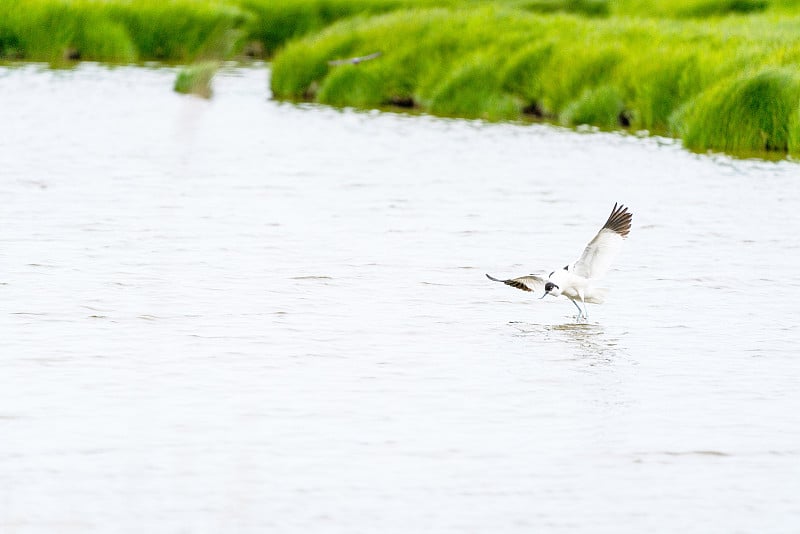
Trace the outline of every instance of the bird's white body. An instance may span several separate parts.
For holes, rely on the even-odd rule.
[[[617,256],[624,240],[630,231],[632,216],[624,206],[615,204],[609,217],[605,224],[593,239],[589,242],[578,260],[561,268],[548,272],[544,271],[512,279],[502,280],[486,275],[491,280],[501,282],[525,291],[536,292],[543,291],[542,299],[548,295],[556,297],[563,296],[571,300],[579,310],[578,319],[588,319],[586,303],[600,304],[604,302],[607,289],[596,287],[595,283],[605,276],[613,260]]]
[[[554,271],[547,279],[560,288],[560,292],[557,290],[551,290],[549,294],[555,296],[562,295],[574,301],[583,301],[594,304],[603,304],[607,290],[603,288],[599,288],[593,285],[591,280],[564,269]]]

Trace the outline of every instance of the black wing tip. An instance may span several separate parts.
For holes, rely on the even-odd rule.
[[[486,272],[486,277],[491,280],[494,281],[506,284],[507,285],[525,291],[532,291],[531,289],[517,279],[512,279],[504,280],[493,277]]]
[[[624,238],[629,234],[632,224],[632,212],[629,212],[627,207],[622,204],[615,203],[613,209],[608,219],[602,229],[608,229],[618,234]]]

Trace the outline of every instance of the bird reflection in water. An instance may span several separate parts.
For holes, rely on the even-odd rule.
[[[571,361],[588,361],[589,365],[610,364],[620,359],[628,359],[629,355],[620,344],[620,336],[608,333],[603,325],[598,323],[576,323],[570,322],[556,325],[516,322],[511,322],[508,324],[519,331],[514,336],[535,339],[537,343],[544,343],[549,346],[558,345],[570,348],[568,352],[561,350],[546,350],[548,354],[559,356],[554,360]]]

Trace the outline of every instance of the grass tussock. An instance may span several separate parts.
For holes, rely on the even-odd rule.
[[[513,0],[505,4],[509,7],[513,7],[528,11],[539,13],[570,13],[593,17],[606,16],[610,14],[611,10],[611,2],[608,0]]]
[[[475,118],[484,118],[490,120],[514,119],[519,117],[522,107],[521,101],[508,93],[495,90],[500,81],[491,57],[486,57],[464,65],[450,72],[446,78],[431,91],[427,106],[430,112],[441,115]]]
[[[110,19],[118,22],[126,28],[141,58],[185,62],[201,58],[225,58],[239,48],[246,35],[246,28],[252,16],[237,7],[204,0],[137,0],[131,4],[112,1],[104,3],[105,12]]]
[[[280,0],[237,0],[236,4],[253,16],[253,21],[249,26],[248,39],[258,44],[260,55],[270,56],[290,40],[296,37],[317,32],[339,20],[355,16],[370,16],[419,5],[437,5],[435,1],[389,0]]]
[[[611,130],[623,126],[628,126],[631,119],[625,112],[623,98],[620,90],[612,85],[604,85],[596,88],[584,90],[579,97],[568,105],[561,115],[561,120],[564,125],[575,126],[587,124],[597,126],[603,129]]]
[[[687,105],[675,118],[687,147],[699,150],[716,149],[731,152],[797,152],[800,110],[800,73],[796,69],[776,68],[772,67],[724,80],[705,91]]]
[[[174,90],[179,93],[196,95],[205,98],[209,98],[213,95],[212,86],[212,80],[220,65],[219,61],[206,61],[181,69],[178,74],[174,86]]]
[[[135,0],[130,2],[90,0],[27,0],[23,2],[0,2],[0,58],[58,63],[76,59],[124,63],[141,60],[190,61],[200,57],[220,57],[230,54],[244,37],[251,16],[234,5],[225,5],[209,0]]]
[[[780,4],[780,2],[767,0],[617,0],[614,11],[619,14],[650,17],[666,18],[700,18],[718,16],[750,14],[766,11],[773,4]]]
[[[358,15],[367,16],[404,8],[437,5],[456,5],[456,0],[282,0],[278,2],[271,0],[25,0],[21,1],[0,1],[0,59],[58,62],[77,59],[117,62],[152,60],[175,62],[190,62],[197,59],[224,58],[240,54],[269,57],[290,39],[318,31],[338,20]]]
[[[273,61],[272,89],[277,98],[305,98],[341,106],[380,107],[402,99],[429,113],[496,120],[519,119],[532,116],[570,125],[589,124],[605,129],[624,128],[680,137],[693,149],[748,153],[766,150],[798,153],[797,127],[800,104],[795,73],[800,65],[800,16],[759,15],[721,18],[710,26],[707,21],[622,18],[589,18],[566,15],[539,16],[492,6],[473,10],[406,10],[377,17],[348,19],[312,37],[291,42]],[[373,61],[344,67],[328,64],[332,59],[365,55],[378,50],[384,54]]]

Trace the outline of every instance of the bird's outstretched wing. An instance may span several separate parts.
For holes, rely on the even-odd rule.
[[[584,250],[582,255],[575,264],[573,270],[575,274],[591,279],[598,279],[603,277],[607,272],[612,262],[617,255],[625,238],[629,234],[631,227],[632,215],[625,206],[615,204],[607,221],[598,233],[588,244]]]
[[[378,58],[382,55],[382,52],[378,51],[365,56],[356,57],[343,59],[331,60],[327,63],[332,66],[350,64],[357,65],[362,62]]]
[[[487,278],[494,281],[503,283],[510,286],[526,291],[530,291],[535,292],[544,291],[544,287],[547,279],[546,273],[532,274],[511,279],[503,280],[495,278],[488,274],[486,274]]]

